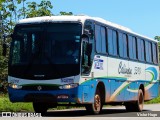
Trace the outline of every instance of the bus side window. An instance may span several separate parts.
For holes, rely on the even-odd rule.
[[[116,56],[117,56],[117,52],[118,54],[117,49],[117,31],[110,29],[109,28],[107,32],[108,38],[108,51],[109,55]]]
[[[100,25],[95,25],[95,30],[96,44],[96,52],[99,53],[106,54],[106,31],[105,27],[99,26]]]
[[[152,63],[152,58],[151,47],[151,43],[147,41],[145,41],[145,46],[146,58],[146,62],[151,63]]]
[[[158,44],[152,43],[152,51],[153,59],[153,63],[156,64],[158,63],[157,51],[157,47],[155,46]]]

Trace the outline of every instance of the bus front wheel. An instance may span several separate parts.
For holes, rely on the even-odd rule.
[[[35,112],[37,113],[41,113],[43,115],[46,113],[48,108],[46,104],[44,103],[37,102],[33,102],[33,107]]]
[[[102,101],[99,89],[98,90],[97,88],[96,93],[94,97],[94,103],[93,104],[89,104],[85,105],[86,110],[90,113],[93,114],[99,114],[101,112],[102,108]]]

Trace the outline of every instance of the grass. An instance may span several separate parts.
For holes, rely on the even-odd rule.
[[[160,96],[158,96],[158,97],[144,103],[147,104],[153,104],[160,103]]]
[[[20,112],[24,111],[28,112],[32,112],[34,111],[32,105],[32,103],[11,103],[9,100],[8,96],[6,95],[0,95],[0,112]],[[149,104],[160,103],[160,96],[150,101],[146,102],[145,103],[145,104]],[[73,107],[58,106],[57,109],[59,110],[64,109],[71,108]]]
[[[32,112],[33,110],[32,104],[30,103],[24,103],[26,104],[22,103],[12,103],[10,102],[8,97],[4,96],[3,98],[1,95],[0,100],[0,112],[17,112],[28,111]]]
[[[32,103],[22,103],[24,102],[18,103],[14,103],[10,102],[9,97],[8,99],[8,95],[6,95],[0,94],[0,112],[20,112],[24,111],[29,112],[33,112],[34,111],[32,105]],[[68,109],[72,107],[60,106],[59,106],[55,109],[60,110],[63,109]],[[56,108],[52,108],[54,109]]]

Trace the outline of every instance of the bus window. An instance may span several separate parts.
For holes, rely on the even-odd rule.
[[[96,44],[96,49],[97,53],[104,53],[105,55],[106,51],[106,35],[105,28],[98,25],[96,25],[95,28]]]
[[[115,55],[116,57],[117,53],[117,32],[113,30],[113,46],[114,50],[113,51],[113,55]]]
[[[132,36],[129,35],[128,37],[128,41],[129,51],[129,57],[130,59],[134,59],[133,48],[133,41]]]
[[[119,38],[118,37],[119,43],[118,41],[119,45],[119,56],[122,57],[123,57],[123,38],[122,33],[119,32],[118,36]]]
[[[127,46],[127,38],[126,34],[123,34],[123,57],[126,58],[128,57],[127,52],[128,51]]]
[[[145,54],[144,47],[144,40],[140,40],[141,42],[141,53],[142,57],[141,55],[141,61],[145,61],[145,57],[143,56],[145,55],[144,52]]]
[[[157,58],[157,48],[155,43],[152,43],[152,49],[153,59],[153,63],[156,64],[158,63]]]
[[[151,47],[151,43],[147,41],[145,41],[145,46],[146,58],[146,62],[151,63],[152,61]]]
[[[136,42],[137,42],[135,37],[132,37],[133,43],[133,59],[136,60],[137,58],[137,46]]]
[[[130,35],[128,37],[128,43],[129,57],[130,59],[135,60],[137,59],[136,44],[136,38]]]
[[[117,54],[117,35],[116,31],[109,29],[108,30],[108,51],[110,55],[116,56]]]
[[[138,37],[137,41],[138,51],[138,60],[142,61],[142,52],[141,45],[141,41]]]
[[[96,44],[96,49],[97,53],[101,53],[101,41],[102,43],[101,39],[101,35],[100,26],[96,25],[95,26],[95,30]]]
[[[101,53],[104,53],[105,55],[106,51],[106,32],[105,27],[101,27],[101,39],[102,43],[101,41],[102,45],[102,48]]]
[[[113,37],[112,34],[112,30],[110,29],[108,29],[107,33],[108,31],[108,51],[111,56],[113,53],[114,47],[113,49],[112,37]]]
[[[149,62],[152,63],[152,56],[151,47],[151,43],[149,41],[148,47],[149,45],[149,51],[148,49],[149,53],[148,51],[149,57]]]

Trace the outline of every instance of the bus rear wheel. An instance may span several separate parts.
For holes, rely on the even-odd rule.
[[[96,93],[94,97],[94,103],[92,104],[87,104],[85,107],[88,112],[92,114],[99,114],[101,112],[102,108],[102,101],[100,93],[98,88],[96,91]]]
[[[47,104],[39,102],[33,102],[33,107],[35,112],[38,113],[42,113],[40,114],[45,115],[48,109]]]
[[[135,104],[135,111],[140,112],[143,110],[144,99],[144,95],[142,89],[139,89],[138,94],[138,99]]]
[[[132,103],[126,103],[125,106],[127,111],[141,112],[143,109],[144,99],[144,95],[142,89],[139,89],[138,92],[138,96],[136,97],[138,97],[136,102]]]

